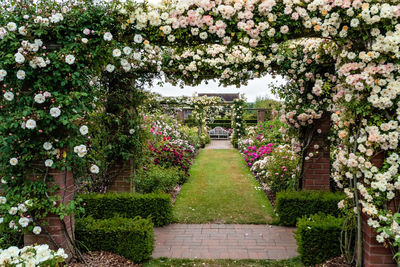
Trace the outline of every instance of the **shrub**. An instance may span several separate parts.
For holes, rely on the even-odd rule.
[[[186,175],[185,172],[176,167],[165,168],[160,165],[156,165],[150,164],[147,169],[140,169],[135,176],[135,184],[137,192],[142,193],[150,193],[160,191],[167,192],[171,192],[175,186],[179,183],[184,183]]]
[[[108,193],[106,194],[86,194],[81,196],[85,205],[86,216],[91,216],[96,219],[106,219],[114,217],[116,215],[128,218],[133,218],[137,216],[144,218],[150,217],[155,226],[161,226],[169,224],[172,219],[172,209],[171,198],[169,195],[161,193],[146,194],[142,195],[140,194],[118,193]]]
[[[154,240],[153,223],[148,219],[144,219],[137,217],[133,219],[118,217],[102,220],[96,220],[90,216],[86,218],[76,220],[76,231],[75,229],[76,238],[80,247],[84,250],[93,251],[109,251],[125,257],[135,262],[141,262],[150,258],[154,247]]]
[[[283,225],[294,226],[297,219],[302,217],[312,215],[321,212],[332,215],[338,216],[339,212],[337,205],[345,196],[341,193],[336,193],[320,191],[286,191],[282,192],[278,192],[276,199],[276,210],[280,218],[280,223]]]
[[[6,248],[14,246],[19,247],[23,247],[24,244],[23,239],[23,233],[18,232],[9,230],[8,225],[5,227],[6,226],[0,227],[1,236],[0,234],[0,249],[6,249]]]
[[[299,158],[296,152],[293,151],[289,145],[280,145],[271,151],[273,144],[270,144],[266,146],[262,146],[256,151],[251,151],[249,146],[249,151],[245,149],[244,153],[247,152],[252,155],[251,160],[257,160],[257,156],[264,157],[263,159],[256,161],[251,169],[258,179],[267,184],[274,193],[289,189],[293,189],[297,180],[296,174],[296,170]]]
[[[335,217],[330,215],[320,214],[315,214],[308,218],[304,217],[299,220],[297,224],[297,230],[295,233],[295,237],[297,242],[299,254],[304,265],[308,266],[321,263],[327,260],[341,255],[340,242],[340,238],[344,219]]]

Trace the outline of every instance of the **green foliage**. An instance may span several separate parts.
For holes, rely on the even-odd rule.
[[[257,96],[256,101],[254,104],[254,108],[264,108],[266,109],[265,118],[267,119],[272,117],[272,110],[280,110],[282,106],[282,103],[278,101],[271,99],[267,96],[263,96],[265,97],[258,97]]]
[[[280,223],[283,225],[294,226],[298,218],[315,214],[321,212],[335,216],[338,216],[339,212],[337,205],[341,200],[345,198],[344,194],[320,191],[285,191],[283,192],[278,192],[276,198],[276,210],[280,218]]]
[[[306,266],[322,263],[327,260],[341,255],[340,240],[344,218],[337,218],[331,215],[321,214],[315,214],[308,218],[306,217],[301,218],[296,225],[298,229],[295,233],[295,235],[301,260]]]
[[[206,133],[202,133],[201,138],[200,136],[201,146],[204,147],[205,147],[205,145],[210,143],[211,141],[211,140],[210,136]]]
[[[140,169],[135,176],[135,184],[137,192],[142,193],[150,193],[160,191],[166,192],[167,193],[172,191],[175,186],[179,183],[183,184],[186,180],[186,176],[185,172],[177,167],[163,167],[160,165],[156,165],[150,164],[146,169],[144,168]]]
[[[0,233],[1,231],[0,240],[0,249],[4,249],[8,248],[12,246],[21,247],[23,247],[24,243],[23,242],[23,234],[19,232],[13,231],[12,232],[5,227],[4,228],[4,224],[3,227],[0,227]]]
[[[234,100],[233,111],[232,130],[233,128],[233,138],[238,139],[244,136],[246,132],[246,128],[243,114],[244,112],[244,107],[246,104],[245,99],[242,97],[239,98]]]
[[[80,247],[84,250],[91,251],[109,251],[125,257],[135,262],[143,262],[143,261],[151,258],[151,255],[154,248],[154,239],[153,224],[150,219],[144,219],[137,217],[133,219],[117,217],[103,220],[96,220],[91,217],[76,219],[76,231],[75,229],[76,238]]]
[[[119,193],[95,194],[87,194],[81,195],[84,205],[86,211],[85,216],[91,216],[96,219],[105,219],[114,217],[116,215],[128,218],[133,218],[137,216],[144,218],[150,217],[153,222],[156,226],[161,226],[169,224],[172,218],[172,209],[171,198],[169,195],[161,193],[145,194],[143,195],[139,194]]]

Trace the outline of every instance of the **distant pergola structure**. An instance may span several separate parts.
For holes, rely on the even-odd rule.
[[[198,96],[200,97],[204,96],[211,97],[220,97],[222,101],[219,105],[224,106],[234,105],[234,100],[240,98],[240,94],[238,93],[199,93]],[[267,111],[272,111],[272,108],[246,108],[243,110],[248,111],[257,111],[257,123],[261,123],[265,122],[266,118],[266,115],[265,115]],[[181,110],[177,112],[177,117],[179,121],[184,122],[188,116],[193,110],[193,108],[187,107],[182,107],[182,109]],[[231,109],[231,117],[233,120],[233,109]]]

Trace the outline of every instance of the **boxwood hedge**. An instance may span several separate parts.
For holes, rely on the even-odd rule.
[[[106,194],[86,194],[79,196],[83,199],[83,203],[85,210],[85,216],[91,216],[96,219],[106,219],[118,216],[129,218],[134,218],[137,216],[144,218],[151,218],[155,226],[163,226],[169,224],[172,219],[172,207],[170,195],[162,193],[141,194],[119,193],[108,193]]]
[[[278,192],[276,198],[276,211],[280,218],[280,224],[290,226],[295,226],[297,219],[307,216],[322,212],[326,214],[330,214],[338,217],[339,211],[337,205],[345,196],[341,193],[335,193],[323,191],[284,191],[282,192]]]
[[[154,247],[154,239],[153,224],[150,219],[143,219],[139,217],[133,219],[118,217],[102,220],[97,220],[92,217],[85,217],[87,218],[76,219],[75,234],[78,245],[83,251],[109,251],[125,257],[135,262],[141,262],[150,258]]]

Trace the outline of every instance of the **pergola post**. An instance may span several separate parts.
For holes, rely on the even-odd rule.
[[[257,123],[259,124],[265,122],[265,109],[258,109],[257,119]]]
[[[315,121],[314,129],[318,132],[310,131],[306,134],[305,138],[306,140],[311,137],[308,135],[315,135],[311,143],[307,149],[305,154],[306,158],[309,153],[313,153],[315,155],[308,160],[304,159],[303,171],[302,180],[302,188],[306,190],[323,190],[330,191],[330,177],[331,173],[330,166],[330,152],[329,145],[325,145],[325,136],[329,133],[330,129],[330,114],[326,113],[319,120]],[[315,149],[316,145],[320,148]]]

